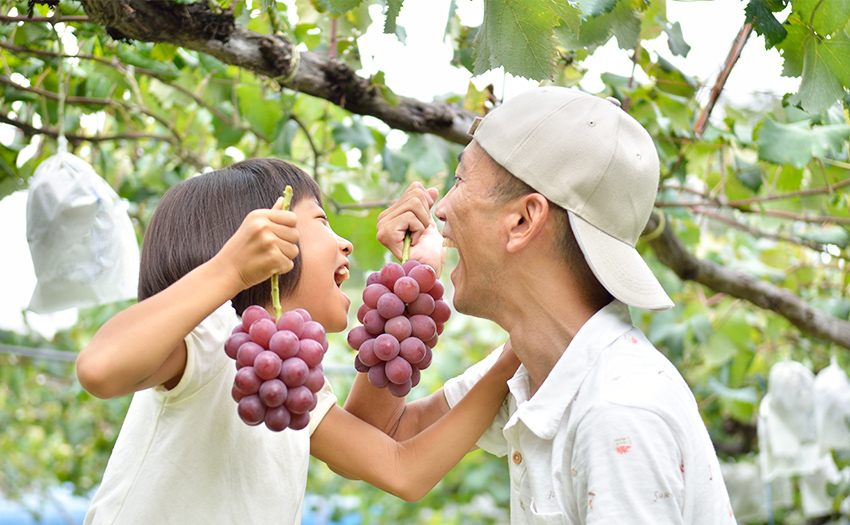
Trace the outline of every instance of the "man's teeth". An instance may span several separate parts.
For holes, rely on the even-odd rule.
[[[448,238],[444,238],[443,241],[442,246],[448,248],[457,248],[456,244],[452,239]]]

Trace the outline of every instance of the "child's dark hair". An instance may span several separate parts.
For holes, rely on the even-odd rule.
[[[158,204],[147,229],[141,252],[138,300],[141,301],[163,290],[195,268],[211,259],[237,230],[246,216],[255,209],[270,208],[288,185],[293,188],[292,207],[305,198],[313,198],[322,206],[321,192],[316,182],[301,169],[279,159],[266,158],[246,160],[225,168],[183,181],[168,190]],[[239,316],[251,304],[268,305],[271,299],[271,281],[267,280],[239,293],[231,302]],[[278,277],[281,294],[292,293],[300,278],[301,256],[294,259],[294,269]]]

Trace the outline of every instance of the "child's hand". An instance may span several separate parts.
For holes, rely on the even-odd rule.
[[[275,275],[289,272],[294,266],[293,260],[300,252],[296,244],[299,239],[299,231],[295,228],[297,218],[294,212],[281,210],[283,199],[279,198],[272,209],[258,209],[251,212],[246,216],[236,233],[230,238],[216,257],[233,268],[241,281],[244,290]]]
[[[443,239],[431,215],[431,210],[438,196],[437,188],[426,188],[419,182],[413,182],[400,198],[391,206],[380,214],[377,223],[377,239],[400,260],[402,255],[404,237],[407,231],[411,231],[411,245],[409,258],[432,266],[439,277],[445,260],[445,250],[442,245]]]

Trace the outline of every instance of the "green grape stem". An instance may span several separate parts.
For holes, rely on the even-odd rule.
[[[404,264],[409,259],[409,255],[411,243],[411,234],[408,230],[405,235],[404,240],[403,249],[402,253],[401,264]]]
[[[279,280],[278,274],[271,275],[271,293],[275,319],[278,320],[282,314],[282,308],[280,303]],[[287,185],[283,193],[283,199],[282,210],[289,211],[293,192],[291,186]]]

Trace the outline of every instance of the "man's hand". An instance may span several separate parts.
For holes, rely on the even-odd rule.
[[[405,233],[411,231],[410,258],[433,267],[439,277],[445,261],[445,250],[442,245],[442,237],[431,214],[431,210],[439,194],[437,188],[425,188],[420,182],[414,182],[394,204],[380,214],[377,223],[377,238],[397,259],[401,259]]]

